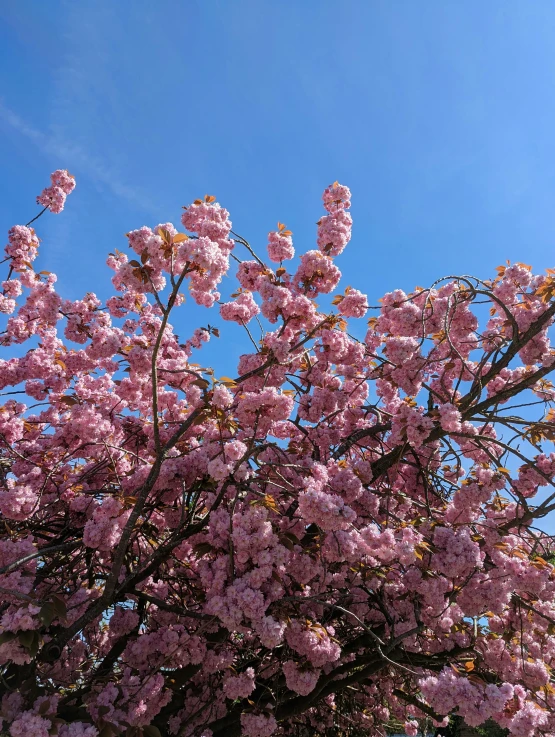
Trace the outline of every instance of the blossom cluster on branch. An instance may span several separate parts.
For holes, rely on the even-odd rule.
[[[181,229],[168,222],[127,233],[129,251],[114,250],[108,258],[114,292],[104,304],[92,291],[75,301],[61,297],[54,274],[34,269],[42,245],[31,223],[9,229],[0,307],[6,319],[0,342],[8,355],[0,362],[0,713],[3,731],[13,737],[250,737],[332,735],[379,737],[391,719],[405,724],[406,734],[415,736],[425,723],[439,727],[454,713],[473,726],[492,719],[516,737],[555,736],[555,545],[542,528],[555,506],[555,390],[548,377],[555,369],[549,334],[555,314],[555,270],[538,276],[525,264],[505,264],[491,282],[468,276],[442,278],[430,287],[387,293],[374,308],[359,289],[338,290],[341,273],[335,261],[351,240],[350,189],[336,182],[325,189],[315,248],[295,257],[292,232],[281,223],[268,236],[268,263],[232,227],[228,212],[208,195],[183,209]],[[227,322],[244,328],[246,345],[234,378],[222,377],[192,358]],[[196,303],[213,310],[221,327],[195,327],[181,341],[172,324],[186,308],[186,291]],[[37,202],[59,214],[76,181],[59,169]],[[237,285],[225,302],[221,293],[224,275]],[[368,319],[358,339],[356,321]]]

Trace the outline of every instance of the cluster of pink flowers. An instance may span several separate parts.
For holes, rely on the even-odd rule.
[[[319,250],[333,257],[341,254],[351,238],[352,218],[346,211],[351,205],[351,193],[347,187],[336,183],[331,185],[324,191],[323,198],[324,206],[329,214],[322,217],[318,224],[318,231],[317,242]]]
[[[342,298],[338,306],[338,312],[344,316],[350,318],[361,318],[366,314],[368,307],[367,296],[358,290],[352,288],[348,288],[347,292]]]
[[[13,721],[10,727],[10,733],[11,737],[49,737],[50,731],[52,724],[50,720],[28,711],[22,714],[17,719]]]
[[[247,668],[244,672],[236,676],[230,676],[224,681],[223,689],[226,697],[232,700],[246,698],[251,694],[255,687],[255,676],[253,668]]]
[[[297,620],[293,620],[286,630],[286,641],[290,648],[297,654],[306,658],[313,666],[317,668],[336,661],[340,657],[341,649],[333,639],[334,630],[332,626],[325,627],[317,623],[303,623]]]
[[[277,621],[272,616],[265,616],[256,623],[256,627],[257,633],[263,646],[272,649],[278,646],[283,640],[285,629],[285,623]]]
[[[110,550],[117,544],[122,530],[129,515],[129,512],[123,511],[120,502],[114,498],[106,498],[102,505],[97,506],[91,518],[86,523],[83,534],[83,542],[87,547],[102,550]]]
[[[471,683],[465,678],[458,676],[452,670],[444,669],[438,677],[431,676],[422,680],[420,684],[421,691],[429,703],[441,713],[450,713],[455,707],[469,725],[478,726],[493,716],[502,726],[507,727],[513,737],[532,737],[538,733],[538,729],[547,726],[548,718],[546,711],[525,699],[525,690],[519,685],[513,686],[507,682],[499,686],[491,684],[484,686],[478,686]],[[516,709],[507,709],[508,702],[515,702]]]
[[[412,407],[409,403],[399,403],[392,425],[392,438],[393,442],[398,442],[405,438],[414,448],[418,449],[422,447],[434,426],[433,420],[425,414],[423,407]]]
[[[236,300],[221,305],[220,314],[224,320],[236,322],[240,324],[246,324],[260,312],[260,309],[254,300],[250,292],[246,291],[240,294]]]
[[[35,260],[38,254],[39,240],[34,230],[28,227],[20,225],[16,225],[11,228],[8,233],[9,242],[5,249],[6,254],[11,260],[11,265],[15,271],[24,271]]]
[[[310,488],[299,494],[299,511],[303,519],[308,523],[317,523],[324,530],[328,531],[348,529],[352,523],[356,520],[356,514],[343,500],[340,496],[334,494],[330,494],[318,488]]]
[[[258,424],[260,433],[267,433],[273,422],[287,419],[293,410],[294,402],[290,396],[283,394],[272,387],[258,392],[246,392],[238,397],[236,413],[239,420],[251,426]]]
[[[462,428],[461,419],[461,414],[453,404],[448,403],[440,405],[439,409],[440,422],[443,430],[450,433],[460,432]]]
[[[308,695],[316,686],[321,670],[308,667],[301,667],[294,661],[288,660],[283,663],[282,669],[286,679],[287,687],[298,694],[304,696]]]
[[[25,520],[32,514],[37,505],[38,500],[38,496],[36,492],[31,486],[25,485],[15,485],[13,479],[8,479],[7,484],[8,490],[4,491],[0,491],[0,510],[7,519],[16,520]]]
[[[311,250],[302,255],[300,260],[300,264],[293,278],[294,285],[303,293],[311,297],[316,297],[321,293],[330,293],[335,289],[339,282],[341,273],[329,257],[315,250]]]
[[[243,737],[271,737],[277,729],[278,726],[274,716],[270,714],[260,714],[244,712],[241,715],[241,724]]]
[[[434,531],[434,544],[438,550],[433,559],[434,567],[448,577],[452,578],[465,576],[477,568],[481,568],[483,556],[477,543],[472,540],[470,531],[466,528],[456,530],[446,527],[438,527]]]
[[[51,185],[43,190],[37,198],[37,203],[49,208],[51,212],[58,214],[63,210],[67,196],[75,189],[75,178],[65,170],[57,170],[51,174]]]
[[[276,262],[292,259],[295,254],[291,236],[282,234],[280,231],[275,231],[268,234],[268,255],[271,261]]]

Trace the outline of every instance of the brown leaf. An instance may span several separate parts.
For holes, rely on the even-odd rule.
[[[206,542],[200,543],[194,546],[193,551],[196,558],[200,558],[208,553],[213,551],[214,549],[212,545]]]
[[[198,378],[190,383],[204,390],[210,386],[210,384],[207,380]]]
[[[235,381],[229,377],[225,376],[221,377],[220,376],[219,382],[220,382],[226,386],[231,387],[236,385]]]
[[[71,396],[67,395],[69,396],[62,396],[59,400],[59,402],[64,404],[68,406],[72,406],[76,404],[78,404],[78,400],[75,396]]]

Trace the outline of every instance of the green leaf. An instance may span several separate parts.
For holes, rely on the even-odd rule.
[[[65,601],[60,597],[55,594],[52,598],[56,613],[59,619],[64,620],[67,618],[67,607]]]
[[[112,737],[116,733],[115,732],[112,725],[110,724],[105,724],[103,728],[101,730],[98,735],[98,737]]]
[[[28,649],[32,646],[35,632],[30,630],[27,630],[18,632],[18,638],[21,645],[27,649]]]
[[[143,727],[143,731],[144,737],[161,737],[161,733],[159,729],[155,726],[154,725],[151,725]]]
[[[40,706],[38,711],[39,715],[43,716],[48,713],[51,707],[50,700],[48,699],[44,701],[43,701]]]
[[[45,627],[49,627],[52,622],[56,616],[56,608],[53,602],[46,602],[42,607],[40,612],[39,617]]]
[[[31,644],[28,650],[31,657],[35,657],[37,655],[40,645],[41,640],[40,637],[39,632],[35,631],[33,633],[33,639]]]

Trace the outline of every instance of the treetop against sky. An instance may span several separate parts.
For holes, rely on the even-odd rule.
[[[209,194],[183,207],[179,228],[168,222],[127,232],[128,248],[109,253],[113,294],[103,302],[91,290],[78,300],[63,298],[51,271],[39,269],[42,246],[37,230],[46,215],[61,213],[76,181],[66,170],[56,170],[37,201],[43,208],[29,223],[9,229],[0,311],[6,315],[0,375],[3,403],[0,414],[0,585],[3,597],[0,613],[1,715],[11,737],[156,737],[163,734],[203,737],[329,734],[380,736],[391,718],[402,721],[409,736],[458,712],[472,726],[492,718],[517,737],[554,734],[555,547],[543,524],[555,507],[554,354],[549,335],[555,313],[555,270],[537,275],[524,263],[502,265],[491,281],[468,276],[442,278],[429,288],[388,292],[374,307],[357,287],[341,287],[337,259],[351,241],[351,191],[337,181],[325,188],[315,247],[296,254],[293,233],[281,222],[268,234],[266,254],[234,232],[228,211]],[[203,347],[234,323],[242,329],[245,347],[232,378],[203,363]],[[185,316],[192,300],[219,325],[194,326]],[[363,341],[351,334],[350,323],[364,317],[368,326]],[[218,289],[226,276],[236,283],[230,300],[223,300]],[[189,330],[181,340],[173,329],[177,321]],[[315,301],[330,294],[329,311]]]

